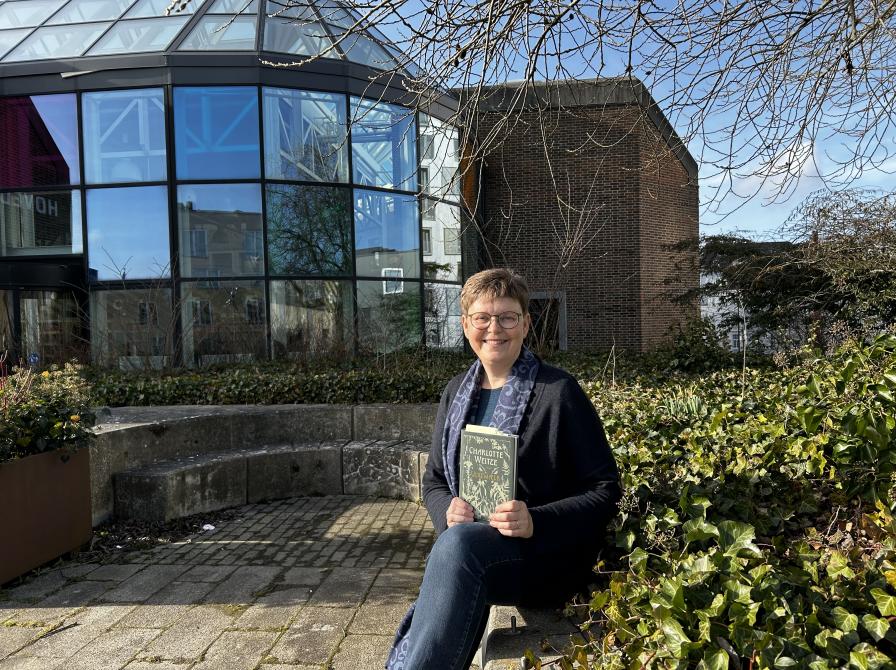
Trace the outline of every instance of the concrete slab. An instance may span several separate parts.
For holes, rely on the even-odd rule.
[[[308,445],[289,445],[268,448],[254,452],[247,457],[247,499],[248,503],[307,495],[338,495],[343,493],[341,448],[345,441]]]
[[[371,404],[355,406],[354,411],[354,440],[406,440],[426,444],[430,443],[438,406],[434,404]]]
[[[267,654],[278,637],[278,633],[257,631],[253,632],[245,631],[225,631],[211,646],[204,655],[203,661],[193,666],[190,670],[253,670]]]
[[[65,662],[65,670],[119,670],[128,664],[140,651],[143,647],[159,634],[158,630],[144,629],[134,629],[120,630],[114,629],[99,636]]]
[[[343,447],[342,456],[343,486],[345,494],[378,496],[395,499],[418,501],[420,493],[419,451],[408,443],[382,440],[373,442],[361,441],[350,442]]]
[[[271,657],[282,663],[313,665],[322,665],[332,657],[345,634],[345,630],[353,612],[350,608],[305,607],[296,620],[281,637],[270,653]]]
[[[342,642],[332,662],[332,670],[356,670],[361,668],[374,670],[383,669],[392,640],[391,636],[349,634]]]

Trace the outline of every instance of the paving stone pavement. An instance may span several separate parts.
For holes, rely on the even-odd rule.
[[[118,557],[115,563],[101,565],[75,562],[42,572],[16,587],[0,592],[0,670],[371,670],[382,668],[394,631],[420,585],[425,557],[435,537],[424,508],[416,503],[357,496],[330,496],[296,499],[244,506],[237,517],[187,540]]]

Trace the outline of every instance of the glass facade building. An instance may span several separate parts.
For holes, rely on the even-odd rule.
[[[166,15],[167,0],[0,0],[0,352],[42,363],[77,356],[122,369],[298,357],[327,353],[380,352],[421,344],[452,349],[461,346],[459,295],[462,278],[459,132],[438,119],[451,115],[451,98],[436,103],[427,115],[400,105],[407,93],[396,76],[381,82],[387,69],[415,74],[413,67],[376,29],[341,37],[359,19],[350,6],[330,0],[289,6],[268,0],[189,0],[183,12]]]

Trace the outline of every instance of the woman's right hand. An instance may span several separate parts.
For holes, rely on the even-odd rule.
[[[447,527],[459,524],[473,522],[474,520],[474,513],[471,505],[459,497],[453,497],[446,512]]]

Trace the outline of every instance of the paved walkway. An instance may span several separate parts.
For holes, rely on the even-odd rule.
[[[74,562],[40,575],[15,588],[0,593],[0,670],[320,670],[374,670],[382,667],[394,630],[418,589],[425,557],[434,538],[424,507],[409,502],[351,496],[296,499],[246,506],[237,517],[186,541],[121,556],[116,563],[99,565]]]

